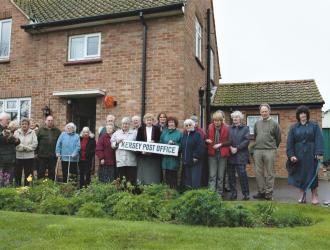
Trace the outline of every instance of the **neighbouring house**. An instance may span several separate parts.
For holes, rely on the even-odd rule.
[[[324,101],[320,93],[314,80],[295,80],[291,81],[256,82],[247,83],[221,84],[217,88],[212,105],[212,112],[219,109],[224,111],[226,115],[226,119],[227,123],[231,124],[230,115],[231,111],[240,110],[245,116],[245,124],[250,127],[251,139],[251,145],[254,139],[253,132],[254,124],[259,117],[259,105],[262,103],[268,103],[271,107],[271,115],[280,125],[282,133],[282,141],[279,148],[278,155],[275,167],[277,176],[286,177],[287,173],[285,168],[286,156],[286,144],[288,131],[291,125],[296,121],[296,117],[295,113],[296,109],[299,105],[305,105],[309,107],[311,112],[311,120],[318,122],[321,127],[322,119],[322,108]],[[248,171],[250,175],[255,175],[250,164]]]
[[[61,128],[69,121],[75,122],[79,130],[84,126],[89,126],[93,131],[104,124],[106,115],[111,113],[118,117],[118,123],[123,116],[148,113],[156,114],[162,111],[178,117],[180,121],[194,113],[200,115],[199,90],[208,81],[214,85],[219,82],[220,71],[212,0],[61,0],[0,0],[0,110],[10,113],[12,118],[32,117],[39,122],[50,112],[54,117],[57,125]],[[106,100],[107,108],[104,103],[106,96]]]

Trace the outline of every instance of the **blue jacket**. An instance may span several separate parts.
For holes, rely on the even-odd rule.
[[[238,150],[236,154],[231,154],[228,160],[230,165],[231,164],[246,165],[249,161],[249,154],[248,147],[250,140],[250,134],[249,129],[247,126],[241,125],[237,127],[237,126],[232,125],[230,128],[229,138],[230,146],[236,147]]]
[[[193,158],[195,158],[201,160],[202,157],[204,152],[205,152],[204,147],[204,142],[201,137],[199,133],[195,131],[190,131],[192,132],[185,132],[181,141],[182,155],[183,164],[188,165],[193,165]]]
[[[59,137],[56,144],[56,155],[60,154],[62,162],[63,161],[69,161],[69,157],[71,162],[77,162],[79,161],[80,143],[80,138],[78,134],[74,133],[72,133],[62,132],[62,133]]]

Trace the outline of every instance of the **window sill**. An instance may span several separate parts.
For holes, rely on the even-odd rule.
[[[203,70],[205,70],[205,68],[199,58],[195,56],[195,59],[198,64],[201,68]]]
[[[103,60],[101,59],[91,59],[87,60],[82,60],[72,61],[68,61],[64,63],[64,66],[77,65],[93,64],[98,63],[102,63]]]
[[[0,59],[0,64],[3,64],[10,63],[10,59]]]

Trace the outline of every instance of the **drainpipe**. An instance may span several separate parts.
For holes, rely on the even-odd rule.
[[[211,48],[211,39],[210,22],[210,18],[211,12],[210,14],[210,9],[207,9],[207,66],[206,75],[207,73],[206,80],[206,122],[208,125],[211,121],[211,112],[210,108],[211,96],[211,89],[210,68]]]
[[[143,120],[143,116],[145,115],[145,106],[146,94],[146,73],[147,53],[147,34],[148,28],[144,18],[143,12],[140,12],[140,19],[142,23],[143,27],[143,34],[142,38],[143,42],[142,55],[142,67],[141,86],[141,117]]]

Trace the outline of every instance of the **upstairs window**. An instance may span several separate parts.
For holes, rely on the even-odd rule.
[[[82,60],[95,59],[100,58],[101,33],[94,33],[96,34],[92,34],[73,36],[69,38],[69,53],[68,60],[71,61]]]
[[[6,19],[4,20],[0,20],[0,60],[3,59],[8,59],[10,54],[10,46],[11,34],[11,30],[12,20],[10,19]]]
[[[199,21],[196,16],[195,23],[195,54],[196,58],[198,58],[201,63],[202,61],[202,29],[201,25]]]

